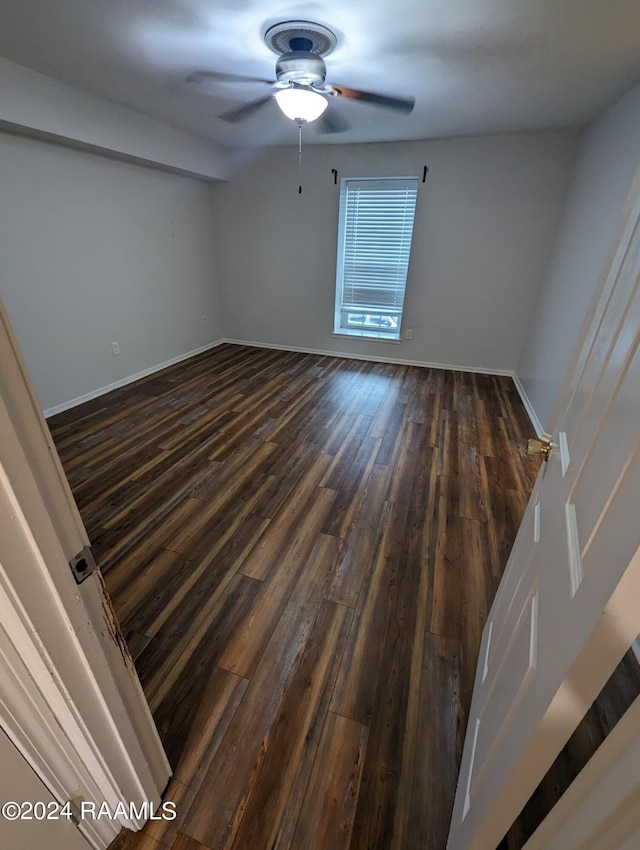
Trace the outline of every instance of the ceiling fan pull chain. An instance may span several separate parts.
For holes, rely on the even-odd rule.
[[[299,134],[299,146],[298,150],[299,166],[299,182],[298,193],[302,195],[302,124],[301,120],[298,124]]]

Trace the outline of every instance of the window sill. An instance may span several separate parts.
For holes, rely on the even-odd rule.
[[[345,332],[341,333],[333,332],[332,336],[337,338],[350,339],[359,339],[363,340],[397,345],[401,343],[401,339],[395,339],[382,334],[355,331],[353,332]]]

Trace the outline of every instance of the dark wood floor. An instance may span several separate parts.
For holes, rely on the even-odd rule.
[[[128,850],[214,850],[246,848],[252,850],[444,850],[481,632],[536,473],[536,463],[523,452],[531,427],[511,379],[225,345],[49,420],[52,431],[175,773],[165,798],[177,801],[177,821],[152,823],[139,835],[123,833],[114,846]]]

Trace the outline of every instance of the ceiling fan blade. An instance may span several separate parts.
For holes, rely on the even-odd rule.
[[[209,80],[226,83],[253,83],[274,84],[275,81],[262,78],[214,71],[195,71],[187,77],[187,83],[201,83]]]
[[[337,95],[349,99],[357,100],[388,108],[401,113],[408,114],[413,110],[415,103],[415,98],[404,98],[392,97],[350,88],[335,84],[331,84],[330,87]]]
[[[316,125],[319,133],[326,134],[331,134],[344,132],[350,129],[350,125],[343,116],[330,106],[317,121]]]
[[[219,115],[218,118],[232,124],[238,123],[248,118],[263,107],[272,99],[272,95],[268,95],[227,111]]]

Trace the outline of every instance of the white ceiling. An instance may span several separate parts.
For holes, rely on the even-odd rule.
[[[290,142],[297,132],[294,124],[282,116],[274,103],[240,125],[232,126],[216,119],[218,113],[269,92],[259,84],[216,83],[207,90],[185,83],[188,73],[204,69],[274,78],[275,55],[264,45],[263,34],[270,24],[298,18],[326,24],[338,35],[338,47],[327,58],[327,81],[392,95],[415,95],[416,109],[408,118],[359,102],[331,100],[330,109],[339,109],[353,127],[343,135],[315,136],[311,126],[306,132],[306,143],[402,140],[554,128],[585,125],[640,78],[640,0],[334,0],[298,3],[258,0],[0,0],[0,55],[35,70],[129,106],[185,130],[231,146]]]

